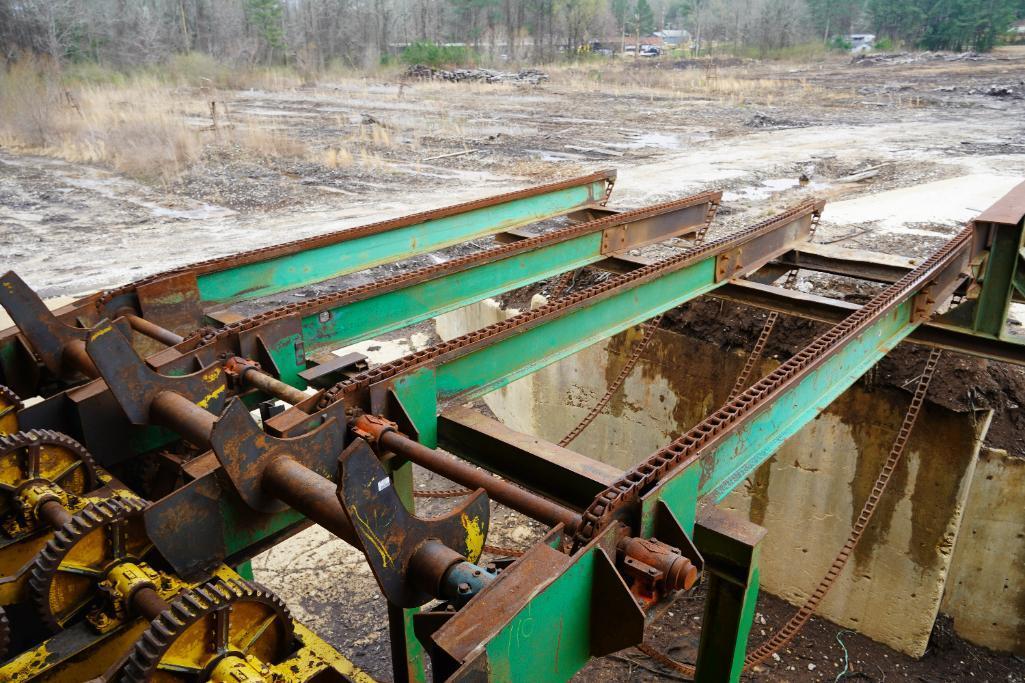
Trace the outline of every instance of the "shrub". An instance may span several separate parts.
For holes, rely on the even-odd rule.
[[[841,52],[849,52],[853,47],[852,43],[843,36],[837,35],[830,40],[828,45],[830,50]]]
[[[888,37],[883,37],[878,39],[874,42],[873,49],[878,51],[885,52],[892,51],[894,48],[894,41]]]
[[[401,55],[401,60],[407,64],[422,64],[435,67],[463,65],[476,63],[475,55],[472,50],[463,46],[445,45],[423,41],[418,41],[405,47]]]

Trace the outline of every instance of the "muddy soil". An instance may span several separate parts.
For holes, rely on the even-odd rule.
[[[814,616],[798,636],[775,657],[745,673],[742,680],[760,683],[817,683],[823,681],[863,681],[870,683],[898,680],[920,681],[930,683],[962,683],[966,681],[1021,683],[1025,680],[1025,660],[974,646],[956,637],[948,618],[941,615],[934,628],[926,654],[919,660],[907,658],[856,633]],[[692,664],[696,659],[700,624],[703,616],[704,590],[702,586],[692,594],[682,597],[651,630],[648,643],[678,662]],[[594,661],[575,678],[579,681],[628,681],[647,682],[689,679],[676,670],[652,659],[640,651],[629,649],[615,655]],[[769,637],[792,616],[796,608],[771,595],[760,594],[749,643],[756,645]]]
[[[1018,457],[1025,457],[1025,368],[946,351],[931,381],[927,401],[960,412],[992,410],[994,414],[985,445],[1005,450]],[[733,349],[750,349],[765,323],[766,313],[760,309],[714,300],[694,301],[667,313],[663,320],[663,327],[719,344],[726,351]],[[867,386],[890,386],[911,394],[929,352],[927,348],[904,342],[890,353],[860,380]],[[765,356],[784,362],[829,328],[826,324],[781,315],[766,345]]]

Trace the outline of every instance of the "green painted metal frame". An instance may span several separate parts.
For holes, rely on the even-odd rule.
[[[597,225],[594,231],[517,253],[364,299],[359,299],[304,316],[301,323],[303,342],[307,351],[350,344],[420,322],[471,303],[601,261],[611,253],[605,248],[605,232],[612,229],[624,232],[628,249],[641,240],[632,238],[631,227],[653,219],[668,222],[679,220],[681,229],[697,228],[708,211],[709,201],[697,202],[704,195],[694,195],[694,204],[682,199],[678,208],[640,214],[628,219],[626,213],[607,224]]]
[[[597,205],[605,199],[609,181],[598,179],[585,183],[441,217],[295,253],[199,275],[196,279],[201,302],[224,303],[256,298],[344,275],[392,261],[438,250],[459,243]]]
[[[936,280],[923,280],[905,292],[902,298],[869,322],[857,335],[842,341],[832,353],[785,388],[696,461],[659,483],[641,502],[641,536],[653,536],[654,510],[660,501],[680,518],[682,524],[692,528],[700,501],[719,501],[771,456],[786,439],[796,433],[925,320],[921,310],[916,309],[916,296],[934,285],[949,293],[947,281],[936,286]],[[756,541],[743,549],[728,548],[720,553],[725,561],[710,581],[711,599],[705,624],[722,624],[728,633],[703,628],[697,681],[739,681],[758,588],[758,554]],[[506,360],[501,341],[433,368],[424,368],[395,382],[392,386],[404,403],[429,401],[432,394],[442,398],[465,398],[480,395],[485,389],[505,385],[505,376],[515,377],[535,363],[537,358]],[[524,333],[510,339],[523,338],[529,345],[558,357],[559,328],[553,328],[547,349],[541,339]],[[430,438],[429,409],[414,417],[422,437]],[[536,680],[550,680],[547,663],[538,663],[527,675]],[[961,260],[951,257],[949,271],[956,271],[967,259],[967,242]],[[478,360],[473,371],[454,365],[464,358]],[[575,609],[584,609],[591,592],[576,584],[572,589],[585,592],[588,598],[579,600]],[[483,378],[481,366],[504,377],[488,381]],[[593,332],[579,320],[575,328],[585,335]],[[573,636],[569,646],[582,646],[581,638]],[[493,672],[506,665],[489,660]],[[712,544],[724,545],[707,532]],[[513,347],[522,355],[529,347]],[[573,321],[572,312],[559,320]],[[514,630],[517,617],[506,628]],[[643,309],[643,296],[637,301]]]
[[[411,415],[422,443],[433,446],[437,444],[437,414],[439,405],[456,400],[468,401],[502,387],[522,377],[709,291],[716,287],[716,257],[709,257],[687,267],[572,310],[510,336],[400,377],[393,382],[392,389]]]
[[[600,206],[607,200],[615,179],[615,171],[601,171],[590,175],[406,217],[309,239],[310,247],[295,243],[270,247],[241,257],[238,265],[223,267],[218,263],[193,266],[198,304],[205,310],[312,284],[385,263],[407,258],[532,223]],[[19,354],[17,328],[0,329],[0,382],[5,372],[24,360]],[[100,293],[95,293],[60,309],[55,314],[67,324],[76,324],[76,319],[92,320],[97,313],[92,307]],[[181,298],[185,293],[176,290],[167,295]],[[133,284],[124,291],[135,291]]]

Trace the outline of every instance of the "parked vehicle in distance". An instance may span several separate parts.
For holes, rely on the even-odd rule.
[[[662,55],[662,50],[658,47],[654,45],[642,45],[639,52],[639,56],[650,57],[656,57]]]

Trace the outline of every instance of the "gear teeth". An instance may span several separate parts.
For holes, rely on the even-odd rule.
[[[136,643],[135,647],[116,679],[120,683],[143,683],[148,680],[164,655],[178,637],[202,617],[224,606],[241,601],[255,601],[269,606],[276,611],[285,625],[286,635],[284,642],[291,643],[294,635],[294,628],[290,612],[283,601],[261,585],[243,580],[214,578],[206,583],[183,592],[172,602],[169,609],[157,617]]]
[[[50,596],[53,580],[63,559],[84,536],[98,528],[121,519],[126,519],[145,510],[146,501],[116,496],[112,498],[91,503],[74,516],[60,529],[55,531],[51,539],[37,556],[32,567],[29,578],[29,593],[38,614],[44,625],[52,631],[58,631],[63,627],[57,619],[50,602]]]

